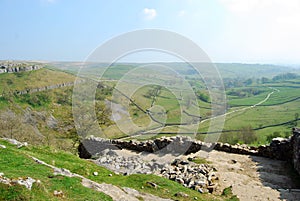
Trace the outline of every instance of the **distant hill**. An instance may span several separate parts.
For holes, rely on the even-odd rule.
[[[286,66],[282,66],[269,64],[254,64],[232,63],[214,63],[223,78],[233,78],[237,77],[242,78],[259,78],[263,77],[272,78],[272,77],[282,73],[300,73],[300,69],[290,67]],[[112,78],[116,79],[122,77],[122,75],[134,68],[138,66],[144,66],[150,64],[155,64],[169,67],[173,69],[179,73],[183,75],[192,75],[197,73],[193,67],[189,63],[171,62],[158,62],[154,63],[118,63],[111,65],[114,67],[107,71],[107,78]],[[56,68],[77,74],[80,68],[84,66],[82,70],[87,71],[82,74],[88,74],[92,72],[103,72],[104,68],[111,64],[105,63],[91,63],[85,64],[81,62],[55,62],[49,64]],[[210,64],[206,64],[202,64],[211,67]],[[118,76],[115,75],[118,74]]]
[[[285,66],[281,66],[265,64],[251,64],[231,63],[218,63],[216,64],[215,64],[219,70],[222,77],[233,77],[248,78],[253,77],[258,78],[265,77],[270,78],[276,75],[283,73],[300,72],[298,68],[298,70],[294,68]]]

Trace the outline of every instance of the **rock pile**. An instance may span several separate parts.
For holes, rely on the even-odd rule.
[[[208,192],[212,193],[218,185],[214,182],[218,179],[215,172],[213,167],[207,164],[197,164],[193,162],[177,158],[173,161],[160,161],[155,159],[147,160],[147,155],[140,155],[122,156],[117,154],[119,153],[113,150],[106,149],[101,152],[96,156],[100,157],[94,161],[98,164],[105,167],[117,173],[126,175],[139,173],[142,174],[154,174],[177,182],[188,188],[194,189],[201,193]]]
[[[136,155],[126,157],[124,156],[118,155],[114,150],[106,149],[98,154],[97,154],[98,159],[95,160],[96,163],[109,169],[117,173],[121,173],[125,175],[140,173],[141,174],[151,174],[157,172],[158,172],[163,168],[168,166],[167,162],[164,164],[160,163],[154,159],[150,161],[143,160],[140,156]]]
[[[218,184],[214,181],[218,180],[218,177],[217,177],[213,167],[208,165],[209,164],[196,164],[192,162],[183,160],[175,159],[171,166],[166,167],[162,168],[159,174],[158,175],[169,179],[177,182],[188,188],[190,188],[196,190],[201,193],[208,192],[212,193],[216,188]]]

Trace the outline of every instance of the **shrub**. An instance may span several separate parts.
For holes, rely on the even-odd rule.
[[[269,143],[271,142],[273,138],[280,137],[281,137],[281,136],[280,132],[276,131],[266,137],[266,141]]]

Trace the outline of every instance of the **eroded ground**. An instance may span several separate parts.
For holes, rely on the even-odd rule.
[[[293,201],[300,200],[300,190],[295,181],[297,178],[291,172],[291,168],[284,161],[280,161],[259,157],[226,153],[225,152],[211,151],[207,159],[207,160],[213,162],[212,163],[217,170],[219,175],[219,190],[232,185],[234,195],[235,193],[242,201],[265,200],[284,200]]]

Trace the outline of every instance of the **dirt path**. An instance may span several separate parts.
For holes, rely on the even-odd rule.
[[[295,179],[291,177],[291,167],[287,167],[287,162],[269,159],[267,158],[253,156],[233,154],[224,152],[214,151],[210,152],[208,155],[200,151],[194,154],[190,154],[186,156],[180,156],[180,158],[185,159],[189,157],[200,156],[200,157],[207,156],[206,160],[211,162],[212,166],[216,168],[219,179],[218,183],[217,194],[221,194],[224,189],[232,185],[233,193],[239,197],[241,201],[263,201],[268,200],[275,201],[280,200],[295,201],[300,200],[300,186],[295,185]],[[154,159],[164,163],[172,161],[177,157],[170,155],[165,155],[164,157],[154,154],[146,154],[138,153],[122,149],[124,150],[117,150],[116,153],[121,156],[127,157],[134,156],[139,156],[141,160],[150,160]]]
[[[271,201],[282,200],[293,201],[300,200],[300,190],[298,185],[297,187],[292,180],[287,168],[286,162],[269,159],[261,157],[233,154],[223,152],[213,151],[209,153],[207,160],[212,162],[213,166],[217,169],[219,176],[219,190],[221,190],[232,185],[233,193],[239,197],[241,201],[258,201],[273,200]],[[199,155],[199,153],[195,153],[194,155]]]

